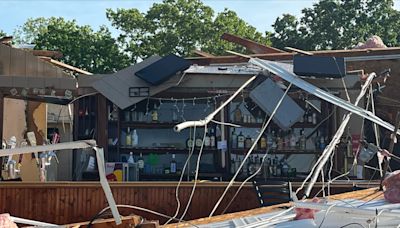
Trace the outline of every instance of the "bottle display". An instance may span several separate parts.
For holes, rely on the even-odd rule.
[[[245,140],[245,148],[247,149],[251,148],[252,144],[252,137],[251,139],[250,135],[248,135]]]
[[[130,127],[127,128],[126,137],[126,146],[132,146],[132,138],[131,134]]]
[[[144,168],[144,161],[142,153],[140,153],[140,155],[138,159],[138,167],[140,172],[143,172]]]

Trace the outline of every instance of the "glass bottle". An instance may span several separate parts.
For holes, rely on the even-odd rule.
[[[127,128],[126,139],[126,146],[132,146],[132,138],[131,134],[130,127]]]
[[[245,148],[247,149],[251,147],[252,145],[252,140],[250,136],[251,135],[248,135],[245,140]]]
[[[129,159],[128,157],[127,163],[132,164],[136,163],[134,161],[133,152],[130,152]]]
[[[237,142],[239,150],[240,149],[244,149],[245,147],[245,137],[242,133],[241,131],[237,138]]]
[[[267,140],[265,136],[263,135],[260,140],[260,147],[259,145],[260,149],[266,149],[267,147]]]
[[[137,131],[138,130],[134,129],[132,135],[131,134],[132,139],[131,144],[132,142],[132,146],[137,147],[138,145],[138,136]]]
[[[154,102],[154,106],[153,109],[151,113],[152,122],[158,122],[159,118],[158,117],[158,112],[156,104]]]
[[[238,104],[235,110],[234,115],[234,121],[237,122],[242,122],[242,113],[240,108],[240,104]]]
[[[142,153],[140,153],[140,157],[138,159],[138,167],[140,172],[143,172],[144,168],[144,161]]]
[[[263,122],[263,118],[261,110],[259,110],[257,115],[256,122],[258,123],[262,123]]]
[[[271,146],[273,150],[276,150],[277,146],[276,136],[275,135],[275,131],[272,131],[271,135],[272,137],[272,145]]]
[[[210,148],[211,146],[211,139],[209,133],[207,132],[204,139],[204,147],[206,148]]]
[[[210,130],[210,144],[211,148],[215,148],[216,146],[216,139],[215,135],[214,130],[212,127]]]
[[[283,141],[282,132],[280,129],[278,132],[276,142],[277,140],[277,150],[282,150],[283,148]]]
[[[290,149],[294,149],[296,148],[297,138],[295,132],[293,131],[290,138]]]
[[[175,160],[175,154],[172,154],[172,159],[170,163],[170,172],[171,174],[175,174],[177,170],[177,162]]]
[[[234,127],[233,129],[231,139],[231,145],[232,143],[231,147],[234,149],[238,148],[237,147],[237,135]]]
[[[306,138],[304,133],[304,129],[303,128],[300,132],[299,147],[299,149],[304,150],[306,149]]]

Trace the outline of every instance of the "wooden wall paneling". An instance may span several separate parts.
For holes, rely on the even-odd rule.
[[[11,49],[10,62],[10,75],[21,76],[26,75],[26,52],[21,50],[15,49]]]
[[[26,76],[32,77],[36,77],[41,75],[38,75],[38,61],[37,57],[36,57],[29,53],[25,52],[26,62]]]
[[[11,48],[5,45],[1,45],[0,43],[0,75],[9,75],[10,71],[10,52]]]

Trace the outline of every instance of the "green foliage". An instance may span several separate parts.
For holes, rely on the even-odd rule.
[[[174,53],[183,56],[190,55],[193,50],[200,49],[216,54],[220,54],[227,50],[237,50],[237,48],[225,41],[221,41],[220,36],[225,32],[227,32],[267,44],[268,40],[254,28],[238,17],[236,13],[226,9],[214,18],[214,12],[210,7],[206,6],[199,0],[165,0],[161,3],[155,3],[146,13],[142,13],[135,9],[118,9],[116,10],[108,9],[106,14],[112,25],[121,31],[121,33],[118,39],[121,42],[124,49],[131,57],[133,62],[140,58],[145,58],[154,54],[163,55],[170,53]]]
[[[3,30],[2,30],[0,28],[0,38],[1,38],[7,35],[6,34]]]
[[[399,27],[399,12],[393,9],[393,0],[387,0],[377,1],[375,0],[321,0],[310,8],[306,8],[302,10],[302,17],[298,19],[291,15],[285,15],[277,19],[273,25],[274,30],[275,30],[271,39],[275,47],[281,48],[287,46],[292,46],[307,50],[334,49],[340,49],[351,48],[359,42],[364,41],[372,35],[379,35],[387,46],[393,46],[397,45],[400,38],[398,34]]]
[[[246,52],[245,48],[223,40],[220,38],[223,33],[228,33],[236,35],[266,45],[270,45],[271,43],[267,37],[263,36],[261,32],[257,32],[256,28],[250,25],[242,19],[233,11],[226,9],[223,12],[219,13],[213,22],[213,25],[211,29],[211,33],[212,37],[205,43],[202,49],[208,52],[219,55],[224,53],[227,50],[238,51],[236,52],[244,53]]]
[[[64,54],[62,61],[66,63],[93,73],[110,73],[128,66],[128,57],[122,54],[114,38],[113,39],[110,32],[106,27],[102,26],[98,31],[93,31],[90,26],[78,26],[75,20],[69,21],[59,18],[52,17],[47,19],[43,18],[29,19],[20,29],[20,37],[19,41],[32,41],[36,44],[34,49],[58,50]]]
[[[50,19],[51,20],[56,18],[53,18],[47,19],[43,17],[38,17],[40,18],[29,18],[23,25],[18,27],[14,32],[13,37],[13,41],[17,44],[33,44],[35,40],[39,34],[43,34],[47,32],[47,27],[49,23]]]

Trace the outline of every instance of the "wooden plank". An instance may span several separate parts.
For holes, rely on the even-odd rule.
[[[226,33],[224,33],[221,37],[221,39],[243,46],[248,50],[256,54],[278,53],[285,53],[285,51],[265,45],[255,42],[251,40],[240,37],[232,34]]]

